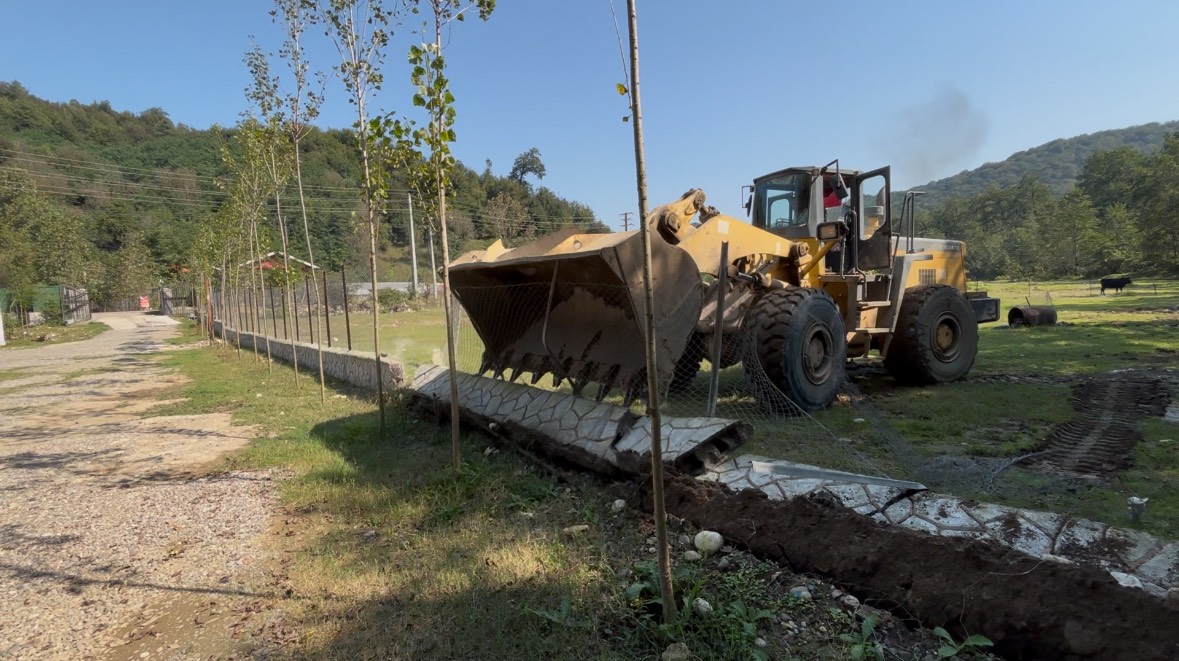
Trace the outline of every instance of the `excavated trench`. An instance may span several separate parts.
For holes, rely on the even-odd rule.
[[[747,490],[737,492],[672,471],[666,482],[667,512],[718,532],[762,556],[787,565],[796,571],[821,573],[840,583],[867,603],[890,608],[927,626],[942,626],[959,637],[980,632],[995,642],[995,652],[1012,659],[1090,659],[1138,661],[1179,658],[1179,607],[1138,590],[1122,587],[1107,573],[1093,567],[1034,558],[989,541],[958,537],[937,537],[879,523],[821,499],[770,500],[763,493]],[[642,505],[649,510],[652,503],[648,478],[641,489]]]
[[[729,540],[797,571],[824,574],[870,605],[885,608],[928,627],[942,626],[961,639],[968,634],[983,634],[995,642],[995,652],[1012,659],[1080,660],[1085,659],[1140,661],[1179,658],[1179,604],[1119,585],[1108,573],[1094,567],[1036,558],[984,539],[934,536],[878,522],[821,498],[770,499],[757,490],[734,491],[719,483],[699,481],[683,470],[691,466],[668,466],[666,485],[667,512],[719,533]],[[463,423],[558,463],[638,485],[634,504],[652,511],[648,464],[636,455],[613,465],[520,425],[498,422],[463,408]],[[416,397],[416,403],[442,422],[450,409],[431,397]]]

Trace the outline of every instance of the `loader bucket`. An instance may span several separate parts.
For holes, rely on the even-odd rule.
[[[498,244],[487,251],[468,253],[450,265],[450,285],[485,347],[481,371],[515,380],[521,373],[531,373],[533,384],[549,373],[556,385],[567,378],[578,395],[589,382],[599,383],[598,399],[615,386],[625,389],[628,404],[646,388],[643,271],[642,246],[638,232],[607,234],[580,234],[570,229],[506,251]],[[698,320],[702,303],[702,284],[696,263],[686,252],[652,235],[657,368],[661,389],[665,388]]]

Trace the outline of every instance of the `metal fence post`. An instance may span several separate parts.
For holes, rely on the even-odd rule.
[[[270,302],[270,315],[272,319],[273,336],[277,338],[277,320],[276,307],[274,303],[274,287],[268,287],[268,294]],[[285,328],[285,318],[284,320],[284,330]]]
[[[707,407],[707,415],[711,417],[715,416],[719,389],[719,378],[721,358],[721,353],[723,349],[723,330],[724,306],[728,275],[728,242],[722,242],[717,284],[718,287],[711,362],[710,380]]]
[[[344,306],[347,342],[348,349],[352,351],[352,341],[350,327],[350,313],[348,297],[348,289],[345,271],[343,268],[341,272],[341,277],[343,288]]]
[[[313,270],[310,275],[305,275],[304,281],[305,287],[305,297],[308,314],[309,328],[309,343],[315,343],[315,331],[314,326],[317,325],[317,320],[312,310],[311,303],[310,280],[313,275]]]
[[[330,300],[328,294],[328,286],[327,273],[326,268],[322,273],[323,288],[324,294],[322,302],[324,308],[323,312],[325,321],[325,330],[327,346],[330,348],[332,347],[332,340],[330,326]]]

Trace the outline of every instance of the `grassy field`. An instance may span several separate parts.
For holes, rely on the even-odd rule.
[[[927,388],[899,388],[887,376],[869,371],[852,379],[869,401],[858,406],[846,401],[816,415],[813,421],[763,422],[749,450],[818,464],[869,465],[889,475],[911,475],[914,466],[941,457],[958,457],[966,460],[1012,458],[1041,449],[1052,428],[1073,418],[1071,387],[1081,379],[1120,370],[1162,370],[1179,368],[1179,282],[1157,282],[1128,287],[1123,293],[1102,296],[1086,283],[989,283],[982,286],[1003,301],[1002,315],[1015,305],[1055,305],[1060,326],[1011,329],[1001,322],[981,327],[979,350],[971,375],[963,382]],[[1179,439],[1179,428],[1156,417],[1140,421],[1144,439],[1133,451],[1133,467],[1091,484],[1062,484],[1050,476],[1015,465],[995,480],[948,480],[958,495],[1031,508],[1048,509],[1140,529],[1173,538],[1179,537],[1179,453],[1168,439]],[[1137,524],[1129,520],[1125,499],[1130,496],[1150,497],[1148,514]],[[797,442],[800,435],[820,442]]]
[[[108,325],[98,322],[76,323],[70,326],[42,325],[26,327],[5,325],[5,333],[6,345],[0,346],[0,350],[9,349],[17,349],[84,340],[91,338],[109,329]]]
[[[857,401],[842,397],[831,409],[803,418],[767,417],[743,390],[744,377],[738,367],[723,372],[718,415],[749,421],[756,430],[748,452],[852,471],[915,478],[916,469],[939,457],[999,460],[1039,450],[1053,428],[1072,419],[1071,388],[1078,379],[1122,369],[1162,369],[1179,366],[1179,281],[1147,282],[1101,296],[1096,286],[1085,282],[975,284],[1001,299],[1003,322],[982,325],[977,359],[967,381],[935,387],[899,388],[882,372],[870,368],[853,371],[853,382],[867,398]],[[1134,525],[1158,534],[1179,537],[1179,453],[1158,442],[1179,435],[1173,426],[1157,420],[1143,420],[1144,441],[1134,450],[1134,468],[1096,485],[1062,488],[1038,473],[1015,466],[1004,471],[1000,480],[978,478],[968,461],[964,480],[950,478],[933,486],[970,497],[1035,508],[1051,508],[1117,524],[1130,524],[1124,502],[1129,495],[1151,498],[1150,515]],[[445,331],[440,307],[382,315],[381,350],[405,362],[411,368],[445,357]],[[1004,324],[1008,309],[1027,304],[1056,306],[1060,325],[1013,329]],[[699,377],[690,392],[671,398],[667,411],[674,415],[700,415],[704,410],[708,379]],[[469,326],[459,332],[460,369],[472,370],[479,363],[479,343]],[[354,347],[370,349],[371,325],[358,334],[355,322],[371,324],[368,317],[353,314]],[[333,320],[333,335],[343,323]]]
[[[246,355],[240,358],[223,346],[173,351],[161,360],[192,378],[181,390],[161,393],[163,399],[185,398],[155,411],[152,415],[228,411],[238,422],[259,425],[260,436],[247,449],[226,459],[223,469],[279,468],[292,473],[283,490],[283,530],[275,536],[293,545],[292,560],[277,573],[277,640],[269,640],[268,658],[315,659],[540,659],[656,659],[673,640],[687,644],[695,659],[847,659],[856,645],[881,643],[894,659],[920,659],[936,650],[939,642],[927,632],[893,624],[865,628],[826,596],[831,588],[816,577],[800,576],[737,552],[724,572],[714,562],[678,562],[676,583],[684,599],[706,598],[714,610],[708,618],[689,612],[678,626],[661,626],[652,615],[650,521],[629,510],[615,511],[612,504],[619,494],[585,476],[552,472],[508,451],[486,453],[487,439],[473,434],[464,436],[464,465],[457,473],[451,468],[448,431],[393,404],[385,436],[379,435],[373,403],[351,391],[333,389],[326,404],[320,404],[316,384],[308,378],[296,389],[290,369],[276,364],[272,375]],[[815,600],[788,597],[791,587],[810,584]],[[677,540],[676,557],[687,548]]]

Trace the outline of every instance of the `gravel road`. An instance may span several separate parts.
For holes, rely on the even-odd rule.
[[[208,473],[207,467],[223,453],[241,447],[253,437],[253,430],[232,425],[228,414],[148,417],[161,389],[179,383],[182,378],[157,364],[152,355],[171,348],[163,341],[177,332],[172,319],[135,313],[94,315],[113,329],[89,340],[35,348],[0,350],[0,371],[20,377],[0,379],[0,600],[0,659],[226,658],[242,652],[241,627],[268,597],[264,567],[274,554],[264,540],[277,505],[278,476],[267,472]]]

